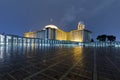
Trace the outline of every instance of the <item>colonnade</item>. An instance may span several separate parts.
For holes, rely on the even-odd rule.
[[[23,37],[15,35],[4,35],[0,34],[0,45],[4,45],[4,46],[8,45],[12,46],[17,45],[30,45],[34,44],[42,46],[51,45],[56,45],[65,44],[69,44],[78,45],[78,42],[67,41],[53,40],[44,39],[36,38],[31,38]]]
[[[82,42],[75,42],[71,41],[57,40],[44,39],[36,38],[31,38],[23,37],[15,35],[6,34],[2,35],[4,34],[0,34],[0,47],[2,45],[7,46],[11,46],[18,45],[19,47],[19,45],[23,46],[28,45],[33,45],[33,44],[41,46],[49,46],[60,45],[64,45],[68,44],[72,45],[87,46],[92,46],[105,47],[103,46],[107,47],[105,46],[111,46],[120,47],[120,42],[119,41],[117,42],[118,41],[114,42],[84,42],[86,43]]]

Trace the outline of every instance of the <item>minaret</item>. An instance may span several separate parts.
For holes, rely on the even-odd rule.
[[[84,30],[85,28],[85,26],[83,22],[79,22],[78,25],[78,30]]]

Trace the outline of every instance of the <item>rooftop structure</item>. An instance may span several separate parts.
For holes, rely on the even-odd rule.
[[[58,29],[58,27],[54,25],[48,25],[44,27],[46,28],[44,29],[49,28]]]

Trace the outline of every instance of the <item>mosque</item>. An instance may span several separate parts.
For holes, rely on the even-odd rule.
[[[24,37],[35,38],[45,39],[60,40],[68,41],[83,42],[90,42],[91,41],[91,37],[92,33],[91,31],[85,29],[85,25],[81,22],[79,22],[78,25],[78,29],[77,30],[73,30],[69,32],[66,32],[58,28],[57,26],[53,25],[48,25],[44,27],[44,29],[31,32],[28,32],[24,33]]]

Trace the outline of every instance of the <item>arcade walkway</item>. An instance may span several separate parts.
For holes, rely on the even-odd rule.
[[[71,46],[73,47],[67,46],[60,46],[52,47],[54,46],[48,47],[40,47],[36,48],[35,46],[30,47],[13,47],[12,49],[8,47],[5,48],[5,47],[0,46],[0,80],[120,80],[120,52],[120,48],[111,47],[105,48],[101,48],[85,47]]]

